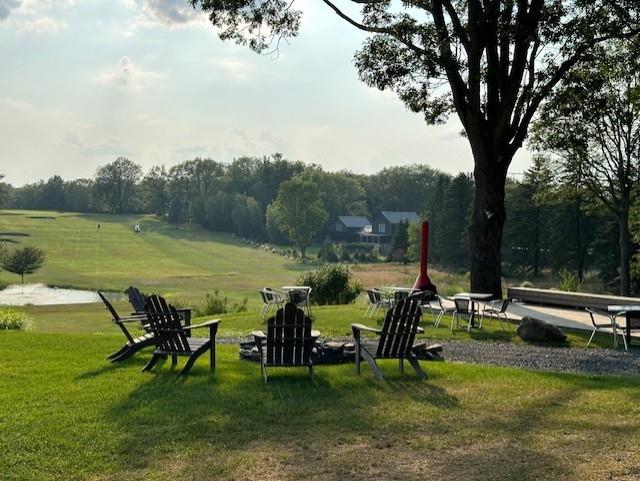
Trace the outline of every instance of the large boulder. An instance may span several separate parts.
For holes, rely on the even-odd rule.
[[[526,316],[522,319],[517,331],[518,336],[525,341],[532,342],[549,342],[562,343],[566,342],[566,336],[561,329],[554,325],[542,320]]]

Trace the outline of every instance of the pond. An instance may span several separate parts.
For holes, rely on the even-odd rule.
[[[32,305],[78,304],[99,302],[100,299],[96,292],[86,290],[70,289],[51,287],[41,284],[26,284],[24,285],[10,285],[0,291],[0,305],[11,305],[15,306]]]

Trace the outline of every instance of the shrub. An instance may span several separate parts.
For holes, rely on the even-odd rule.
[[[229,308],[228,298],[220,295],[219,290],[215,289],[213,294],[207,293],[205,299],[204,305],[196,309],[198,316],[202,316],[227,313],[230,312],[245,312],[247,309],[248,298],[244,298],[241,303],[235,303]]]
[[[361,291],[361,285],[357,282],[351,282],[351,274],[347,266],[342,264],[326,265],[312,271],[308,271],[301,274],[297,281],[299,285],[305,285],[312,288],[311,300],[313,304],[326,305],[347,304],[351,303],[357,298]]]
[[[520,287],[527,288],[533,288],[534,286],[534,284],[532,282],[528,281],[523,281],[520,285]]]
[[[30,324],[30,319],[26,313],[9,308],[0,308],[0,330],[12,330],[27,329]]]
[[[559,273],[560,278],[560,282],[559,289],[563,291],[579,291],[581,287],[581,284],[577,276],[573,273],[563,268]]]

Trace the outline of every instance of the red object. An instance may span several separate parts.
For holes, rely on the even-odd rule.
[[[428,254],[429,232],[429,222],[422,222],[421,231],[420,265],[420,272],[413,286],[413,290],[426,291],[431,291],[436,292],[436,286],[433,284],[428,275]]]

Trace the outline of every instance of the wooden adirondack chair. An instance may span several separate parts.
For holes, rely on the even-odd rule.
[[[145,310],[147,306],[147,301],[149,297],[143,293],[136,287],[131,286],[124,291],[127,295],[130,303],[134,310],[133,315],[141,314],[146,316]],[[189,326],[191,322],[192,312],[191,308],[176,308],[177,311],[184,325]],[[187,331],[188,338],[192,334]]]
[[[187,361],[180,374],[184,375],[188,372],[199,357],[206,352],[210,350],[210,369],[215,371],[216,361],[216,351],[215,338],[220,320],[212,320],[196,325],[182,325],[178,311],[163,298],[152,294],[147,300],[146,313],[149,328],[153,334],[156,348],[152,357],[142,371],[150,371],[159,359],[172,355],[172,364],[176,365],[178,356],[184,356],[188,357]],[[209,328],[209,338],[197,338],[186,336],[189,331],[200,328]]]
[[[355,372],[359,376],[361,359],[365,359],[369,364],[377,379],[383,379],[383,375],[376,363],[376,359],[398,359],[400,372],[404,369],[404,359],[408,361],[418,376],[423,379],[427,377],[426,373],[422,370],[412,349],[416,334],[424,331],[419,325],[421,316],[420,301],[415,298],[403,298],[394,307],[388,310],[383,327],[379,329],[368,327],[361,324],[352,324],[352,329],[355,339],[356,350],[355,355]],[[362,337],[362,331],[374,332],[380,336],[377,345],[369,348]]]
[[[112,304],[101,291],[97,293],[112,316],[112,321],[120,328],[127,339],[127,343],[122,348],[106,357],[111,362],[120,362],[127,359],[143,348],[154,345],[154,336],[152,332],[147,332],[143,335],[134,337],[127,327],[127,323],[139,323],[144,327],[146,324],[147,318],[146,314],[140,314],[127,317],[120,317]]]
[[[267,367],[307,367],[311,379],[313,375],[313,364],[311,356],[316,340],[320,336],[320,332],[312,329],[312,321],[294,302],[288,302],[282,308],[278,309],[275,316],[267,320],[267,334],[261,331],[253,331],[253,335],[260,354],[261,372],[266,383],[267,379]]]
[[[127,294],[129,302],[133,308],[134,313],[145,313],[146,304],[148,297],[144,294],[136,287],[131,286],[124,291],[126,295]]]

